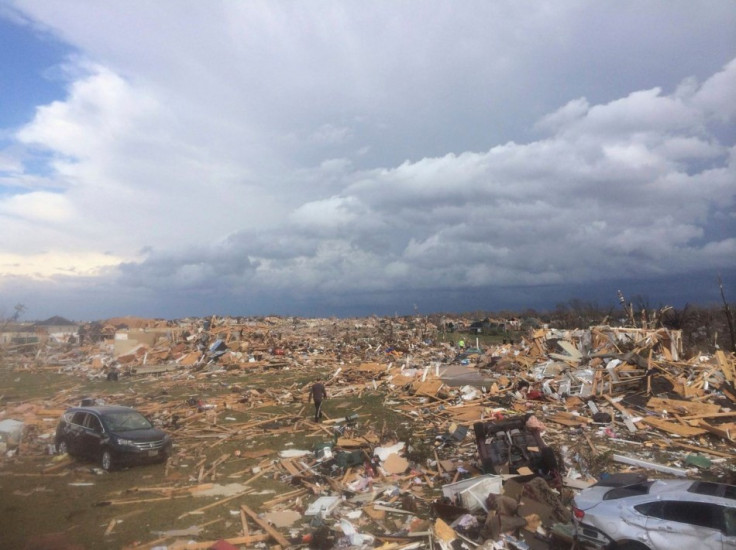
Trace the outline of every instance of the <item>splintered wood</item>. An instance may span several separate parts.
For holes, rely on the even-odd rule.
[[[416,319],[304,320],[269,317],[249,320],[212,317],[179,324],[138,321],[127,331],[105,324],[112,355],[101,353],[98,345],[55,352],[48,364],[33,357],[23,363],[41,371],[69,364],[69,374],[85,380],[46,398],[7,404],[0,417],[22,420],[26,430],[17,456],[36,460],[36,472],[11,472],[11,476],[39,476],[47,484],[62,476],[85,484],[91,474],[70,458],[47,456],[57,419],[85,393],[88,378],[95,381],[111,370],[130,378],[125,390],[99,397],[135,407],[174,435],[175,453],[163,469],[165,482],[145,484],[145,479],[96,503],[112,511],[98,521],[100,534],[109,542],[122,532],[129,508],[138,514],[157,506],[173,506],[178,522],[201,517],[191,531],[156,525],[154,540],[136,547],[209,548],[219,542],[201,528],[213,525],[231,545],[294,547],[295,533],[307,530],[313,517],[338,517],[344,530],[371,530],[385,547],[447,547],[465,536],[428,507],[442,496],[443,488],[483,475],[477,449],[487,438],[484,424],[522,416],[525,428],[538,435],[524,452],[541,452],[543,443],[552,447],[565,469],[561,483],[576,490],[594,483],[596,474],[640,469],[680,476],[696,474],[673,463],[721,468],[736,459],[735,356],[719,350],[711,357],[683,358],[681,331],[600,326],[573,330],[538,329],[510,343],[460,349],[440,340],[439,327]],[[315,421],[309,390],[318,377],[329,391],[321,422]],[[548,529],[547,516],[532,507],[523,511],[528,537]],[[531,463],[513,470],[519,474],[538,474]],[[290,527],[295,518],[303,525]]]

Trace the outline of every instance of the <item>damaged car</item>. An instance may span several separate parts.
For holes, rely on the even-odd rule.
[[[646,480],[636,483],[617,486],[602,482],[583,490],[574,499],[573,516],[576,540],[589,548],[608,548],[622,550],[670,550],[682,548],[698,548],[704,550],[719,550],[736,549],[736,486],[712,482],[685,480]]]
[[[549,480],[559,477],[559,462],[554,451],[542,440],[540,430],[534,427],[536,418],[529,414],[491,421],[474,423],[474,430],[480,465],[483,472],[493,474],[518,474],[527,470],[531,474],[539,475]]]
[[[98,461],[104,470],[110,471],[119,466],[166,461],[171,452],[172,442],[170,436],[163,431],[154,427],[148,419],[135,409],[122,406],[89,406],[70,408],[63,414],[57,427],[55,441],[58,452],[65,453],[78,458],[85,458]]]

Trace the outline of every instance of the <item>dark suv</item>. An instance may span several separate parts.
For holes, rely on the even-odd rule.
[[[67,452],[72,456],[99,460],[103,469],[109,471],[120,465],[151,462],[164,462],[170,454],[172,444],[170,436],[161,430],[154,427],[142,414],[131,408],[120,406],[91,406],[70,408],[63,415],[57,427],[55,441],[58,452]]]

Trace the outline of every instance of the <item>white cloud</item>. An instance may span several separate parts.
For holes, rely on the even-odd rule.
[[[20,160],[12,155],[6,154],[0,151],[0,173],[6,172],[11,173],[14,175],[20,174],[22,171],[22,164]]]
[[[586,116],[590,107],[588,101],[584,98],[579,98],[570,101],[565,105],[554,112],[544,116],[536,125],[537,128],[554,133],[558,132],[563,128],[568,127],[579,121]]]
[[[115,280],[109,267],[119,261],[123,286],[162,295],[167,288],[199,295],[358,292],[592,281],[612,277],[734,265],[732,235],[714,232],[715,220],[729,219],[734,200],[734,138],[728,125],[736,113],[736,45],[702,34],[703,21],[727,27],[736,10],[719,7],[717,16],[685,5],[662,11],[625,3],[617,12],[571,2],[538,2],[534,11],[515,2],[472,2],[461,11],[448,1],[421,8],[408,4],[325,3],[317,7],[281,2],[186,4],[71,1],[62,6],[31,0],[14,3],[23,15],[80,50],[67,61],[67,96],[37,108],[35,117],[16,133],[16,149],[0,152],[0,217],[7,230],[0,244],[13,263],[28,250],[30,271],[53,247],[80,258],[80,273],[102,268],[106,282]],[[630,45],[608,27],[637,29],[645,18],[678,28],[683,38],[632,33]],[[685,58],[696,42],[708,59]]]
[[[296,226],[302,226],[309,229],[328,230],[332,231],[345,228],[355,221],[360,214],[360,206],[356,198],[352,198],[330,197],[332,198],[305,204],[296,209],[291,217]]]
[[[0,216],[4,216],[24,219],[34,224],[39,223],[49,223],[56,224],[68,222],[74,218],[74,205],[65,197],[57,193],[41,192],[30,193],[14,195],[6,199],[0,201]]]
[[[729,62],[722,70],[708,79],[696,93],[693,98],[693,102],[700,108],[711,114],[712,117],[723,121],[733,121],[736,116],[736,103],[733,99],[733,93],[736,88],[736,59]]]
[[[113,143],[136,128],[137,123],[156,110],[155,102],[137,90],[133,90],[121,77],[100,66],[90,66],[88,76],[74,82],[65,101],[56,101],[46,106],[39,107],[33,121],[18,132],[17,137],[21,142],[40,146],[63,156],[71,157],[77,160],[93,159],[109,150]]]
[[[48,280],[59,275],[76,278],[85,277],[97,277],[106,273],[107,268],[117,267],[121,262],[121,258],[98,253],[63,252],[57,249],[53,251],[43,252],[31,255],[25,254],[12,254],[4,253],[0,254],[0,277],[6,278],[17,277],[29,277],[35,280]],[[49,243],[50,249],[54,243]]]

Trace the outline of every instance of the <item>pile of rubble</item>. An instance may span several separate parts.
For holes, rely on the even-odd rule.
[[[175,437],[175,454],[165,465],[168,485],[135,489],[104,502],[112,507],[195,497],[218,499],[183,513],[180,519],[205,512],[232,515],[234,506],[241,520],[218,540],[201,541],[201,530],[171,529],[135,548],[219,548],[273,544],[283,547],[428,548],[569,548],[572,542],[570,501],[576,492],[615,472],[643,471],[652,476],[704,478],[734,483],[736,395],[734,384],[736,357],[722,353],[683,359],[680,332],[598,326],[574,331],[538,330],[516,342],[487,347],[460,347],[442,340],[439,328],[417,319],[306,320],[271,318],[255,320],[214,317],[176,322],[139,320],[134,328],[105,330],[98,342],[89,339],[15,353],[4,358],[15,370],[52,371],[88,379],[149,378],[158,395],[117,395],[116,402],[137,408]],[[26,457],[46,457],[39,467],[40,474],[55,475],[75,467],[70,457],[48,456],[56,420],[79,396],[74,387],[39,400],[0,403],[0,436],[6,472]],[[397,426],[377,425],[357,411],[318,422],[310,420],[308,397],[312,374],[325,378],[330,404],[380,393],[384,408],[404,420]],[[307,449],[261,447],[253,442],[280,434],[301,434],[315,443]],[[249,504],[258,478],[270,478],[282,484],[283,491],[255,507]],[[245,373],[273,374],[274,385],[258,388],[228,383],[228,377]],[[181,386],[208,398],[168,399],[169,393]],[[302,381],[286,382],[286,373],[303,373]],[[110,519],[109,531],[116,529],[117,516]],[[225,389],[215,396],[211,389],[219,384]]]

